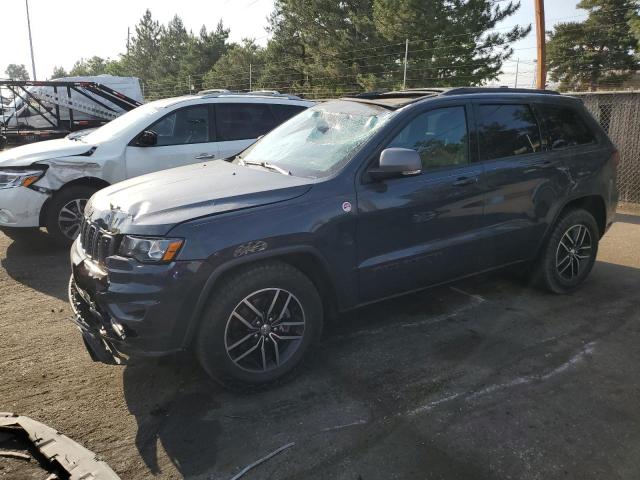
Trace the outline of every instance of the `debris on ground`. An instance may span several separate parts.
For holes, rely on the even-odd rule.
[[[49,465],[43,465],[52,473],[48,478],[54,479],[60,476],[56,474],[63,474],[71,480],[89,479],[100,480],[120,480],[119,476],[103,461],[99,460],[95,454],[64,435],[49,427],[28,417],[18,415],[11,413],[0,413],[0,433],[11,434],[25,434],[29,440],[43,458],[37,460]],[[31,460],[31,455],[13,450],[0,450],[0,456]]]
[[[236,480],[244,476],[247,472],[278,454],[287,449],[295,445],[295,443],[293,442],[288,444],[281,447],[249,465],[244,468],[237,474],[232,477],[231,480]]]

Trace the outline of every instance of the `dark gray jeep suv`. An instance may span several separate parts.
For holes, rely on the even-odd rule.
[[[538,283],[559,294],[573,290],[587,277],[595,261],[599,241],[613,221],[617,197],[615,182],[618,152],[579,100],[545,91],[461,88],[363,95],[319,104],[281,125],[234,159],[211,161],[134,178],[99,191],[88,201],[81,233],[70,251],[73,270],[69,291],[76,322],[93,359],[109,363],[124,363],[134,357],[162,355],[193,348],[206,372],[223,383],[260,384],[277,379],[293,369],[320,336],[324,316],[393,296],[509,265],[530,266]]]

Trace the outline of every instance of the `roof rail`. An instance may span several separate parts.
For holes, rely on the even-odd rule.
[[[443,89],[438,89],[435,88],[431,89],[411,89],[395,91],[375,91],[356,94],[347,94],[343,96],[347,98],[368,99],[375,100],[373,99],[396,98],[420,98],[418,97],[437,95],[443,93]]]
[[[530,89],[524,88],[512,88],[505,86],[501,87],[457,87],[443,90],[442,94],[443,96],[458,95],[485,93],[512,93],[535,94],[560,95],[559,92],[552,90]]]
[[[229,93],[230,91],[231,90],[223,89],[206,89],[198,92],[196,93],[199,95],[219,94],[224,93]]]
[[[534,94],[559,95],[561,93],[551,90],[544,90],[520,88],[512,88],[506,87],[475,87],[429,88],[415,88],[393,91],[378,91],[366,92],[358,94],[345,95],[345,97],[350,98],[367,99],[371,100],[389,98],[417,98],[425,96],[441,95],[446,96],[485,93],[511,93]]]
[[[302,100],[302,98],[298,96],[290,94],[283,94],[276,91],[268,90],[261,90],[245,92],[225,90],[223,89],[211,89],[198,92],[198,95],[202,95],[210,98],[224,96],[243,96],[268,97],[285,98],[291,100]]]
[[[281,95],[281,93],[275,90],[270,90],[262,89],[260,90],[254,90],[247,92],[250,94],[270,95]]]

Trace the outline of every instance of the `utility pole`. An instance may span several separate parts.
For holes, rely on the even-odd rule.
[[[249,67],[249,91],[252,91],[252,65],[250,62]]]
[[[408,51],[409,41],[410,40],[406,39],[405,48],[404,64],[403,85],[403,90],[407,89],[406,88],[407,65],[408,57]]]
[[[535,0],[536,29],[537,41],[537,61],[536,84],[538,89],[546,89],[546,49],[545,26],[544,0]]]
[[[128,27],[127,30],[127,54],[129,54],[130,50],[130,27]]]
[[[518,57],[517,62],[515,75],[515,79],[514,88],[517,88],[518,86],[519,65],[520,60]]]
[[[37,78],[36,77],[36,73],[34,56],[32,40],[29,11],[28,0],[25,0],[27,18],[28,28],[29,38],[31,57],[32,66],[33,78],[34,82]]]

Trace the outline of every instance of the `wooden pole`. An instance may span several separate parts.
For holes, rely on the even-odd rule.
[[[536,27],[537,43],[537,64],[536,85],[538,89],[546,89],[546,52],[545,23],[544,0],[535,0]]]

